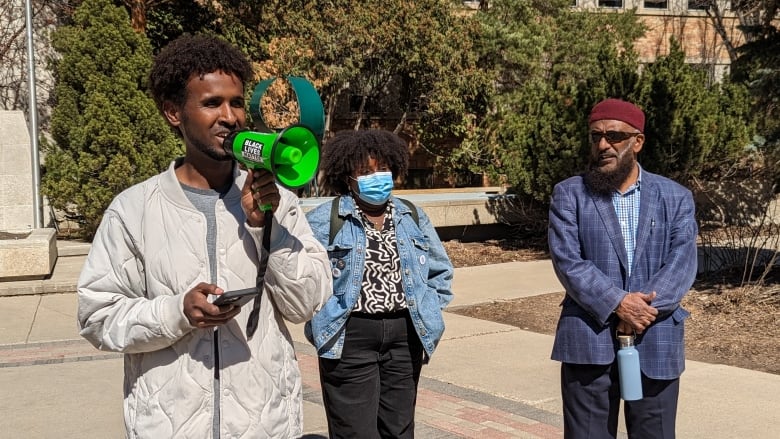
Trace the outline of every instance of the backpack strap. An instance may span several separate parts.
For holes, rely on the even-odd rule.
[[[344,222],[344,218],[338,215],[340,195],[333,198],[332,203],[330,215],[330,220],[329,241],[328,239],[329,245],[332,245],[334,238],[339,231],[343,226]]]
[[[410,210],[415,223],[419,226],[419,213],[416,206],[410,201],[406,199],[402,198],[397,198],[400,200],[405,204],[407,205],[407,206]]]
[[[344,225],[344,219],[338,213],[340,196],[335,196],[332,201],[330,216],[329,245],[332,245],[334,238]],[[419,213],[416,206],[411,201],[401,198],[397,198],[401,201],[411,210],[411,214],[415,222],[419,227]]]

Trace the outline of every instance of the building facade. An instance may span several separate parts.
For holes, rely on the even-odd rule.
[[[669,53],[669,42],[672,37],[679,41],[689,64],[699,66],[709,73],[711,81],[720,81],[729,71],[731,60],[728,48],[728,42],[736,48],[744,43],[744,37],[739,28],[739,18],[730,9],[730,1],[716,0],[716,5],[721,14],[721,19],[717,21],[707,9],[710,1],[702,0],[572,0],[572,6],[597,13],[618,13],[633,9],[647,29],[645,35],[636,42],[635,47],[641,63],[651,63],[656,59]]]

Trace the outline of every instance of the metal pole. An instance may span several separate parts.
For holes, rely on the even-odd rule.
[[[29,94],[29,120],[30,126],[33,192],[34,228],[43,228],[43,218],[42,199],[40,191],[40,167],[38,137],[38,127],[35,66],[33,34],[32,11],[31,0],[25,0],[26,29],[27,33],[27,51]]]

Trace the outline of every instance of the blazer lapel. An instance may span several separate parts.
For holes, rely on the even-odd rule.
[[[656,216],[658,211],[659,197],[659,193],[657,187],[653,184],[652,179],[647,173],[643,173],[643,179],[640,189],[640,206],[639,221],[637,226],[636,239],[636,244],[633,261],[636,261],[640,259],[648,241],[651,235],[656,222]]]
[[[623,238],[613,204],[610,197],[601,196],[590,194],[596,206],[598,212],[605,226],[607,234],[614,248],[622,267],[627,270],[627,255]]]

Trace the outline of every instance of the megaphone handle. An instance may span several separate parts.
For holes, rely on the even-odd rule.
[[[270,224],[269,222],[269,218],[271,219],[273,218],[273,214],[272,210],[273,208],[272,204],[268,203],[266,204],[258,204],[257,209],[264,212],[265,216],[265,224]],[[252,169],[261,169],[259,168],[253,168],[248,170],[252,173]],[[252,190],[253,195],[255,192],[256,194],[256,190]]]
[[[253,301],[253,308],[248,317],[246,331],[247,339],[251,339],[257,329],[259,321],[259,314],[264,284],[264,280],[267,269],[269,253],[270,253],[270,240],[273,217],[273,213],[270,208],[265,211],[265,220],[262,241],[262,249],[258,266],[257,286],[259,293]]]

